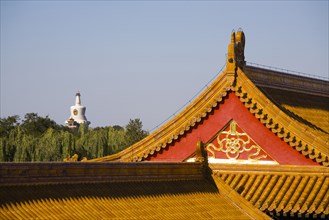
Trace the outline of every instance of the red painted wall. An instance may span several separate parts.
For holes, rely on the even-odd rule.
[[[150,161],[166,161],[170,162],[173,161],[180,162],[190,157],[195,152],[197,140],[200,140],[204,142],[208,141],[232,119],[236,121],[240,128],[244,130],[268,155],[280,164],[301,165],[318,165],[317,163],[305,157],[279,138],[254,117],[233,92],[230,92],[226,98],[204,119],[193,128],[170,145],[146,159]]]

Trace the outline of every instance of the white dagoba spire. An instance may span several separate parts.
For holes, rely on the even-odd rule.
[[[88,126],[90,123],[87,119],[85,115],[86,109],[86,107],[82,106],[81,103],[80,91],[76,92],[75,105],[70,107],[70,111],[71,113],[70,118],[66,121],[65,122],[67,126],[71,128],[75,128],[79,126],[81,124],[85,124]]]
[[[81,105],[80,91],[79,90],[76,94],[76,100],[75,105]]]

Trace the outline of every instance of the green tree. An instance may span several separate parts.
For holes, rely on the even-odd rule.
[[[7,146],[8,141],[7,138],[3,137],[0,137],[0,161],[8,161],[8,157]]]
[[[35,147],[38,140],[39,139],[37,139],[31,135],[24,133],[19,125],[11,134],[10,137],[10,143],[13,144],[14,148],[16,149],[13,161],[16,162],[32,161],[33,160],[34,152]]]
[[[89,128],[83,124],[77,129],[73,130],[63,126],[58,125],[52,120],[48,116],[44,117],[40,117],[37,113],[28,113],[24,116],[24,120],[20,123],[19,116],[10,116],[6,118],[0,119],[0,161],[13,161],[17,162],[30,161],[63,161],[63,159],[76,153],[79,155],[79,159],[86,157],[89,159],[106,156],[120,151],[142,139],[148,134],[142,128],[142,122],[138,119],[130,120],[125,128],[117,125],[106,127]]]
[[[8,138],[5,138],[5,144],[3,145],[4,149],[3,148],[4,156],[4,161],[12,162],[14,159],[17,149],[17,145],[19,144],[19,140],[22,139],[23,133],[21,130],[20,126],[16,126],[15,128],[11,130],[8,136]]]
[[[38,140],[35,150],[34,156],[34,161],[62,161],[63,159],[62,146],[63,141],[62,139],[62,135],[57,131],[51,128],[50,128],[45,132],[44,132],[40,138]]]
[[[24,119],[22,123],[22,127],[27,134],[30,134],[35,136],[39,136],[43,134],[49,128],[55,129],[56,130],[60,130],[60,126],[56,124],[56,122],[52,120],[47,116],[45,117],[41,117],[36,113],[27,113],[24,117]]]
[[[108,133],[106,128],[102,128],[104,129],[95,130],[91,133],[90,144],[90,145],[94,148],[89,151],[93,153],[92,156],[93,158],[100,157],[107,155],[108,147]]]
[[[144,131],[142,128],[143,126],[141,120],[138,118],[134,119],[135,120],[130,119],[130,120],[126,127],[126,133],[127,145],[130,146],[135,143],[142,139],[148,135],[148,132]]]
[[[126,132],[124,129],[125,128],[118,129],[118,127],[109,127],[108,130],[108,155],[119,152],[120,151],[127,147]]]
[[[118,125],[115,125],[111,127],[115,130],[119,130],[118,131],[120,130],[123,131],[124,129],[124,128]]]
[[[72,156],[74,154],[75,144],[75,138],[73,134],[69,132],[64,130],[64,132],[62,129],[61,134],[62,138],[62,157],[63,159],[69,157],[67,156]]]
[[[20,117],[17,115],[13,115],[15,116],[9,116],[6,118],[0,118],[0,137],[4,137],[9,135],[10,131],[15,128],[15,127],[19,125],[19,123]]]

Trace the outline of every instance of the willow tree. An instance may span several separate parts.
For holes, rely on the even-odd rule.
[[[51,128],[48,128],[42,135],[38,140],[37,144],[36,145],[34,156],[34,161],[59,161],[63,160],[62,145],[62,135],[57,131]]]
[[[126,132],[123,128],[121,129],[115,128],[113,127],[109,127],[108,132],[108,155],[111,154],[116,153],[127,147]]]

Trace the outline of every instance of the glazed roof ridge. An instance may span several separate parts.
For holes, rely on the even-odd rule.
[[[292,70],[285,69],[277,67],[270,66],[268,65],[264,65],[248,61],[246,61],[246,66],[262,69],[264,69],[268,71],[271,71],[287,75],[299,77],[299,78],[304,79],[302,78],[309,79],[323,81],[329,81],[329,77],[327,77],[305,73]]]
[[[309,76],[295,75],[284,72],[280,72],[275,69],[267,69],[263,67],[254,66],[250,65],[246,65],[244,68],[244,72],[248,77],[250,79],[258,86],[262,87],[275,88],[283,90],[294,91],[302,93],[322,96],[329,97],[329,79],[326,80],[317,78],[313,78]]]
[[[282,107],[275,103],[266,96],[249,77],[245,72],[255,67],[245,66],[242,44],[237,49],[234,32],[232,33],[231,40],[229,47],[228,57],[225,70],[203,92],[182,111],[169,121],[147,137],[128,148],[116,154],[91,160],[92,161],[141,161],[145,158],[166,147],[188,131],[197,124],[211,112],[213,108],[220,104],[223,99],[231,91],[235,93],[250,112],[263,124],[271,131],[296,150],[320,164],[325,166],[329,166],[329,139],[324,132],[311,126],[300,122],[294,115],[290,115],[283,111]],[[242,35],[237,38],[240,42],[244,42],[244,36],[242,31]],[[261,69],[264,71],[270,71],[272,70]],[[237,35],[241,35],[238,31]]]
[[[76,163],[72,162],[58,163],[46,162],[48,163],[33,162],[35,163],[0,163],[0,187],[8,185],[14,186],[44,184],[68,184],[102,182],[126,182],[174,180],[196,180],[204,178],[200,163],[165,162],[143,163],[120,162],[100,163],[86,163],[82,162]]]
[[[247,166],[246,166],[242,164],[237,164],[233,166],[229,164],[209,164],[209,167],[214,171],[218,171],[223,172],[227,171],[231,172],[244,173],[253,173],[255,174],[260,173],[258,174],[267,173],[276,173],[295,174],[302,175],[306,174],[306,175],[310,174],[319,175],[328,175],[329,177],[329,168],[327,167],[321,166],[317,166],[295,165],[270,165],[266,166],[259,164],[251,164]],[[271,169],[268,168],[270,167]]]

